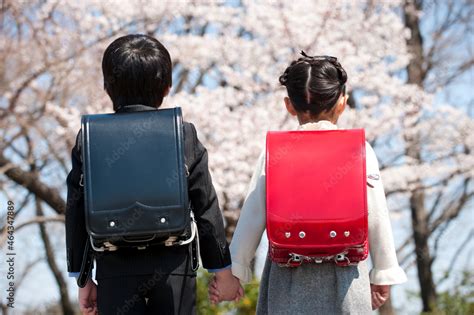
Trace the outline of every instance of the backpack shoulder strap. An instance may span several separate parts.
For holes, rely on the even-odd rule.
[[[76,137],[76,145],[78,150],[81,163],[83,162],[82,155],[82,128],[81,128],[78,133]]]
[[[194,138],[193,128],[192,124],[187,122],[183,122],[184,140],[184,157],[186,172],[187,176],[189,176],[189,167],[190,169],[192,163],[192,159],[194,155],[194,148],[195,146],[193,137]]]

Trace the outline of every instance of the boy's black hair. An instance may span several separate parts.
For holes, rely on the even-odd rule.
[[[166,89],[172,85],[172,64],[170,55],[166,48],[157,40],[150,36],[138,34],[134,34],[121,37],[112,42],[107,48],[104,53],[102,61],[102,68],[104,80],[104,88],[112,100],[115,112],[122,106],[137,104],[141,104],[155,107],[159,107],[162,103]]]
[[[317,116],[322,112],[331,110],[335,105],[342,93],[345,93],[345,84],[347,80],[347,74],[335,57],[325,56],[308,56],[302,51],[302,57],[292,62],[279,79],[280,83],[287,88],[288,95],[293,105],[297,111],[302,112],[309,111],[312,115]]]

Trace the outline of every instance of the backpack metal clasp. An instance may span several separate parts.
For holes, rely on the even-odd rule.
[[[185,171],[186,177],[189,177],[190,174],[189,171],[187,164],[185,164]]]

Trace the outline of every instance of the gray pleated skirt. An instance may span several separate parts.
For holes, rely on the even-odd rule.
[[[257,306],[257,315],[284,315],[295,314],[299,315],[314,314],[334,315],[341,314],[371,314],[370,284],[367,265],[365,261],[360,263],[356,266],[340,267],[333,264],[307,264],[294,268],[280,267],[267,257],[260,284],[259,298]]]

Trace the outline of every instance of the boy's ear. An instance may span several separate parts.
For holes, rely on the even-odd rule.
[[[295,116],[297,115],[297,112],[294,107],[289,97],[285,97],[284,100],[285,105],[287,110],[290,115]]]
[[[171,87],[172,86],[168,86],[164,91],[163,97],[165,97],[169,94]]]

